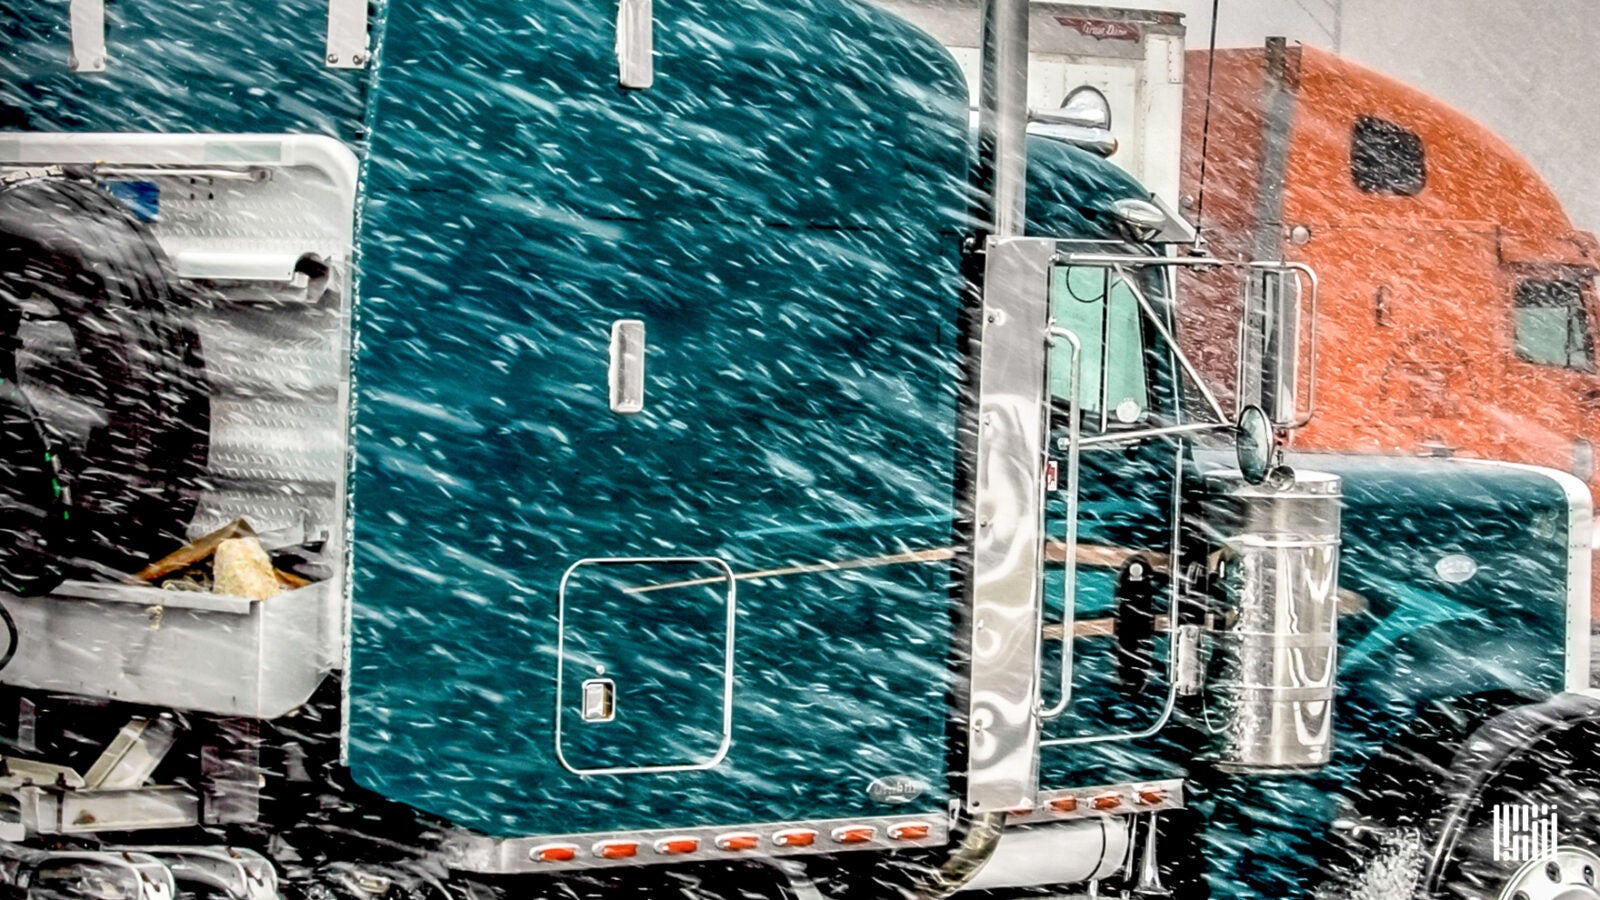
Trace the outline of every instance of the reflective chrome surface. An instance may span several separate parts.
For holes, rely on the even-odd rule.
[[[618,413],[630,414],[641,412],[644,407],[646,338],[644,321],[636,319],[624,319],[613,322],[611,332],[608,379],[611,411]]]
[[[1252,484],[1260,484],[1267,476],[1272,467],[1275,447],[1275,440],[1270,421],[1259,406],[1245,406],[1239,414],[1236,429],[1236,456],[1239,468],[1245,480]]]
[[[984,33],[979,122],[980,169],[988,169],[989,208],[986,216],[992,224],[991,233],[1000,237],[1021,236],[1025,225],[1027,151],[1026,147],[1028,76],[1029,17],[1027,0],[983,0]]]
[[[1168,687],[1162,706],[1153,721],[1141,729],[1104,732],[1095,732],[1041,740],[1038,745],[1045,747],[1133,740],[1152,736],[1163,729],[1175,711],[1180,686],[1176,668],[1177,658],[1175,654],[1168,657],[1166,675]],[[1182,515],[1186,461],[1185,450],[1180,446],[1174,449],[1170,503],[1170,521],[1178,522]],[[1166,636],[1170,646],[1177,646],[1178,618],[1169,613],[1178,607],[1180,586],[1178,579],[1169,579],[1167,594]],[[1170,543],[1165,565],[1170,569],[1172,560],[1180,560],[1182,534],[1175,528],[1170,531]]]
[[[70,0],[68,11],[70,30],[70,54],[68,60],[68,68],[76,72],[103,72],[106,65],[106,45],[104,0]]]
[[[1030,804],[1035,790],[1039,729],[1037,703],[1041,597],[1045,389],[1047,302],[1054,241],[1040,239],[994,239],[989,246],[978,380],[979,404],[974,547],[969,724],[968,804],[976,812],[1013,809]]]
[[[329,0],[324,61],[328,66],[336,68],[364,68],[370,60],[368,38],[368,5],[366,0]]]
[[[1061,624],[1062,661],[1060,667],[1058,702],[1040,712],[1042,720],[1060,716],[1071,702],[1073,653],[1075,642],[1075,628],[1078,532],[1078,515],[1080,503],[1081,440],[1081,421],[1082,349],[1080,339],[1068,329],[1051,327],[1049,331],[1050,342],[1065,341],[1071,348],[1071,376],[1068,396],[1067,477],[1063,494],[1067,504],[1064,562],[1066,569],[1063,581],[1063,610]]]
[[[1007,827],[1098,817],[1123,816],[1185,808],[1185,781],[1180,778],[1152,781],[1089,785],[1070,788],[1041,791],[1030,806],[1007,812]],[[1102,800],[1099,809],[1093,802],[1097,799]],[[1116,799],[1115,805],[1108,805],[1112,797]]]
[[[1259,405],[1276,426],[1294,430],[1308,424],[1314,414],[1316,399],[1316,358],[1319,282],[1314,270],[1302,263],[1251,261],[1238,351],[1237,398],[1241,409],[1246,405]],[[1299,403],[1301,375],[1301,324],[1308,322],[1305,371],[1306,397],[1303,411]]]
[[[963,890],[986,890],[1047,884],[1071,884],[1106,878],[1119,871],[1128,857],[1131,819],[1102,817],[1033,828],[1006,831],[989,860],[965,886]]]
[[[1335,687],[1341,482],[1335,475],[1299,471],[1283,486],[1248,484],[1237,471],[1208,477],[1207,523],[1214,545],[1221,548],[1219,575],[1225,588],[1224,624],[1216,646],[1222,658],[1222,672],[1208,693],[1223,715],[1218,754],[1222,763],[1241,768],[1304,768],[1327,763],[1332,747],[1332,710]]]
[[[163,845],[112,848],[115,852],[141,854],[153,857],[165,865],[177,883],[201,889],[193,895],[206,896],[218,894],[230,900],[278,900],[278,877],[272,863],[264,856],[248,848],[225,846],[184,846]],[[192,896],[186,893],[179,896]]]
[[[1593,882],[1596,872],[1600,872],[1600,856],[1583,847],[1563,845],[1526,862],[1508,878],[1496,896],[1516,900],[1593,900],[1600,897],[1600,891]]]
[[[26,896],[71,896],[119,898],[123,900],[172,900],[178,895],[173,875],[161,861],[147,854],[125,851],[106,852],[75,850],[40,851],[9,846],[0,848],[0,883],[21,891]]]
[[[618,7],[615,45],[618,64],[618,82],[621,87],[631,89],[648,89],[653,85],[654,73],[653,63],[654,57],[653,9],[652,0],[621,0]]]
[[[881,817],[735,824],[684,829],[625,832],[606,832],[509,838],[496,838],[460,831],[447,833],[442,845],[445,864],[451,869],[489,874],[556,871],[742,858],[774,858],[853,851],[942,847],[949,838],[949,826],[942,812]],[[575,849],[572,859],[540,861],[535,851],[550,845],[568,845]],[[748,850],[719,848],[718,839],[732,835],[756,836],[756,845]],[[871,838],[856,843],[836,840],[836,831],[870,828]],[[657,845],[669,840],[686,847],[691,840],[695,849],[682,852],[659,851]],[[633,845],[633,855],[605,854],[601,850],[618,844]],[[787,839],[798,834],[803,840]]]

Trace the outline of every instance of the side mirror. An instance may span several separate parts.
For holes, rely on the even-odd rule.
[[[1276,441],[1272,425],[1267,416],[1259,406],[1249,405],[1240,412],[1237,422],[1235,435],[1238,466],[1243,477],[1249,484],[1262,484],[1274,467],[1276,452]]]
[[[1240,329],[1237,408],[1259,407],[1271,424],[1280,428],[1296,429],[1309,421],[1314,405],[1314,374],[1317,282],[1309,267],[1291,263],[1252,263],[1246,280],[1243,316]],[[1301,330],[1308,330],[1311,347],[1306,382],[1306,403],[1301,407]],[[1302,321],[1303,284],[1309,284],[1309,324]]]

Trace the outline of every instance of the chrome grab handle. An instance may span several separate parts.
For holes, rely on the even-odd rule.
[[[1047,344],[1054,346],[1057,341],[1066,341],[1071,348],[1071,375],[1069,395],[1069,425],[1066,492],[1068,506],[1066,520],[1065,563],[1062,622],[1062,659],[1058,702],[1047,709],[1040,709],[1041,720],[1061,716],[1070,703],[1075,620],[1076,553],[1078,536],[1079,468],[1081,451],[1080,396],[1082,377],[1081,340],[1070,330],[1052,325],[1047,332]],[[1042,625],[1042,605],[1040,613]]]
[[[1290,271],[1295,273],[1297,287],[1308,286],[1309,290],[1297,290],[1296,314],[1298,321],[1306,321],[1300,314],[1301,299],[1309,294],[1309,299],[1303,304],[1309,307],[1309,323],[1307,343],[1306,407],[1304,413],[1296,416],[1292,421],[1276,426],[1288,430],[1298,429],[1309,423],[1314,414],[1316,402],[1316,379],[1319,285],[1319,280],[1314,270],[1307,264],[1282,260],[1274,261],[1257,260],[1245,264],[1249,269]],[[1237,340],[1236,385],[1244,385],[1245,375],[1247,323],[1241,318]],[[1236,414],[1241,410],[1239,405],[1243,401],[1236,397]],[[1297,360],[1301,348],[1296,345],[1295,353]]]
[[[1309,423],[1314,414],[1316,399],[1316,377],[1319,280],[1314,270],[1308,264],[1281,260],[1276,262],[1256,261],[1249,264],[1252,268],[1289,270],[1295,272],[1297,283],[1303,278],[1309,286],[1308,368],[1307,381],[1307,400],[1305,412],[1285,427],[1289,429],[1297,429]]]
[[[1199,375],[1134,282],[1126,273],[1126,266],[1158,266],[1179,269],[1184,268],[1239,267],[1295,271],[1298,283],[1302,279],[1310,287],[1308,303],[1310,317],[1309,338],[1309,357],[1306,412],[1285,427],[1295,429],[1306,425],[1314,415],[1316,395],[1316,356],[1319,292],[1319,281],[1314,269],[1305,263],[1282,260],[1241,262],[1208,257],[1150,257],[1121,254],[1070,253],[1057,255],[1056,262],[1064,264],[1115,267],[1139,298],[1142,306],[1172,347],[1180,365],[1193,381],[1221,421],[1229,422],[1205,381]],[[1236,383],[1242,383],[1242,370],[1237,377]],[[1243,356],[1240,352],[1239,361],[1242,367]],[[1241,321],[1241,350],[1243,337]]]

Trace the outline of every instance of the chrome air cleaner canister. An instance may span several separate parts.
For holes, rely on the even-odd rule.
[[[1207,716],[1216,730],[1218,763],[1238,769],[1288,769],[1320,766],[1329,760],[1332,747],[1332,711],[1335,687],[1341,494],[1338,476],[1285,470],[1258,486],[1247,483],[1237,471],[1209,475],[1206,521],[1220,606],[1213,618],[1215,649],[1207,698]]]

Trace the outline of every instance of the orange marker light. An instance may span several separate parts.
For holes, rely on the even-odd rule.
[[[597,844],[594,849],[595,855],[604,859],[615,859],[630,858],[636,856],[638,851],[638,843],[630,841],[610,841]]]
[[[889,837],[896,840],[919,840],[928,837],[931,829],[927,823],[919,822],[906,822],[891,826],[888,830]]]
[[[1075,812],[1078,808],[1078,798],[1069,796],[1056,798],[1049,802],[1051,809],[1057,812]]]
[[[1098,795],[1091,800],[1091,805],[1094,810],[1108,810],[1115,809],[1121,806],[1123,798],[1119,793],[1110,792]]]
[[[727,851],[741,851],[755,849],[759,844],[759,836],[749,833],[721,835],[716,840],[716,845],[721,849]]]
[[[573,861],[576,857],[578,850],[577,846],[572,844],[547,844],[533,848],[529,853],[530,858],[535,861],[544,863]]]
[[[875,837],[876,829],[870,826],[846,826],[835,829],[832,833],[832,837],[835,842],[845,844],[854,844],[870,842]]]
[[[1166,790],[1159,788],[1143,788],[1138,791],[1137,795],[1139,803],[1146,805],[1157,805],[1163,803],[1167,798]]]
[[[667,855],[686,854],[696,852],[699,848],[699,839],[691,837],[673,837],[660,840],[655,843],[655,849],[657,853]]]
[[[789,847],[804,847],[813,845],[817,837],[817,831],[806,829],[791,829],[775,833],[772,838],[773,843],[778,846]]]

